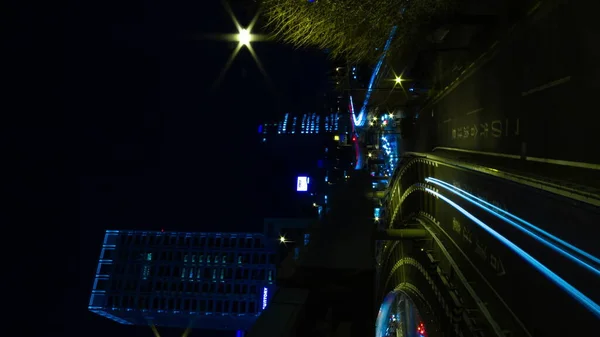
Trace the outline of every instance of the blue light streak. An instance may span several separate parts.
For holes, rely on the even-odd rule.
[[[352,95],[351,94],[349,98],[350,100],[350,111],[352,116],[353,128],[353,130],[355,126],[360,126],[364,125],[364,120],[362,124],[361,123],[364,117],[364,115],[359,115],[358,118],[355,114],[353,99]]]
[[[510,249],[516,253],[535,268],[542,273],[576,300],[598,317],[600,318],[600,306],[567,282],[515,244],[497,232],[467,211],[443,195],[428,188],[425,189],[425,190],[441,199],[457,210],[504,244]]]
[[[513,219],[517,221],[553,241],[586,257],[599,264],[600,259],[557,237],[528,222],[477,197],[444,181],[430,177],[425,179],[426,181],[446,189],[452,193],[459,196],[489,213],[503,220],[548,247],[598,276],[600,276],[600,269],[589,264],[545,239],[516,223]]]
[[[384,46],[383,53],[380,57],[375,67],[370,80],[365,97],[363,104],[359,113],[358,118],[355,119],[355,124],[360,127],[364,125],[366,121],[366,109],[373,89],[373,85],[376,79],[384,60],[388,50],[395,35],[396,34],[397,26],[393,26],[391,31],[387,40]]]
[[[357,117],[354,113],[354,106],[352,96],[350,96],[350,107],[353,119],[354,126],[361,127],[365,125],[367,115],[366,110],[368,102],[372,93],[374,83],[376,79],[384,60],[388,50],[395,35],[396,34],[397,26],[393,26],[391,31],[387,40],[384,46],[383,53],[380,57],[377,63],[371,76],[363,104],[359,113]]]

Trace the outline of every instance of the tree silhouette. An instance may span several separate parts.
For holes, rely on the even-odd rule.
[[[373,62],[382,54],[384,45],[388,39],[392,27],[397,26],[397,32],[391,44],[391,50],[398,50],[409,45],[418,35],[419,31],[435,17],[451,8],[455,0],[288,0],[261,0],[266,20],[266,26],[271,29],[275,37],[296,47],[314,47],[328,51],[331,57],[356,62],[362,61]]]

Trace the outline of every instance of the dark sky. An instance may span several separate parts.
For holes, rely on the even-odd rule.
[[[11,312],[11,324],[18,325],[19,336],[151,336],[150,328],[128,328],[89,314],[86,308],[104,229],[164,229],[199,231],[259,231],[263,215],[268,215],[270,200],[280,192],[271,190],[263,183],[275,170],[265,170],[277,164],[257,152],[257,125],[262,120],[280,115],[289,107],[311,109],[317,93],[323,89],[327,64],[325,55],[317,51],[297,50],[271,42],[253,45],[270,79],[269,85],[247,51],[242,49],[216,92],[209,92],[234,47],[231,43],[193,38],[208,33],[232,33],[236,29],[219,1],[75,1],[67,6],[49,2],[41,7],[12,6],[8,12],[10,32],[3,43],[7,58],[3,80],[10,87],[5,93],[2,129],[2,160],[9,169],[1,185],[9,200],[4,206],[0,217],[7,233],[4,246],[8,299],[3,305]],[[233,2],[233,9],[243,25],[249,23],[256,9],[239,0]],[[165,331],[162,336],[176,336],[180,331]]]

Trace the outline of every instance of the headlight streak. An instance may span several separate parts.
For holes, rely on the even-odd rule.
[[[385,58],[388,50],[395,35],[397,30],[397,26],[393,26],[388,38],[383,48],[383,52],[378,61],[371,76],[363,104],[359,113],[359,116],[357,126],[361,127],[365,125],[367,112],[366,110],[373,88],[374,83],[376,79]]]
[[[431,189],[427,188],[424,190],[441,199],[457,210],[478,225],[487,232],[500,241],[547,277],[554,283],[565,291],[599,318],[600,318],[600,306],[582,293],[548,268],[530,255],[518,246],[494,230],[486,224],[461,207],[460,206],[441,194]]]
[[[470,202],[480,208],[510,224],[521,231],[548,247],[598,276],[600,276],[600,270],[598,267],[591,265],[561,248],[520,225],[507,217],[509,217],[517,221],[553,241],[584,256],[597,263],[600,263],[600,259],[547,232],[532,224],[473,195],[461,189],[439,179],[429,177],[424,181],[440,186]]]

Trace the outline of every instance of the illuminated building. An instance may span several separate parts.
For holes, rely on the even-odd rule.
[[[89,304],[90,311],[122,324],[135,325],[147,325],[150,321],[157,326],[191,327],[215,330],[248,330],[265,308],[275,288],[276,256],[277,243],[268,241],[262,233],[207,233],[124,231],[106,230]]]
[[[300,114],[286,113],[281,120],[270,123],[265,123],[265,125],[259,127],[259,132],[263,137],[263,138],[266,143],[268,137],[275,135],[313,135],[327,133],[333,133],[339,131],[339,121],[340,117],[338,112],[333,112],[326,114],[318,114],[314,112],[312,113],[304,113]]]
[[[333,134],[346,133],[349,126],[348,111],[348,103],[345,95],[337,93],[327,93],[316,97],[316,109],[312,112],[304,112],[300,113],[288,112],[283,115],[279,120],[271,121],[259,126],[258,130],[262,142],[269,142],[270,139],[280,141],[284,138],[296,138],[300,141],[307,141],[308,138],[319,138],[314,135],[326,135],[331,138]]]

